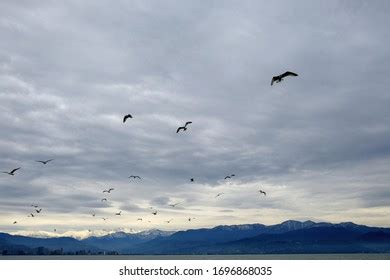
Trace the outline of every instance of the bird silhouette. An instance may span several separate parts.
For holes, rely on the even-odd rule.
[[[275,83],[273,82],[280,83],[282,81],[283,81],[284,78],[288,76],[298,76],[298,74],[288,71],[280,75],[276,76],[273,77],[271,82],[271,86]]]
[[[115,213],[115,215],[120,216],[122,211],[118,211],[120,212]]]
[[[106,218],[102,217],[102,218],[105,222],[108,218]]]
[[[94,213],[92,213],[92,216],[95,217],[97,215]]]
[[[158,211],[157,213],[157,210],[155,210],[151,213],[154,215],[157,215]]]
[[[128,115],[125,115],[123,119],[123,123],[125,123],[128,118],[133,118],[131,114],[126,114]]]
[[[194,182],[194,178],[192,178],[191,177],[190,182]]]
[[[127,178],[141,179],[143,179],[139,176],[135,175],[131,175]]]
[[[224,194],[225,193],[219,193],[214,197],[216,198]]]
[[[3,171],[1,172],[9,175],[14,176],[16,171],[22,168],[20,167],[14,169],[9,172],[5,171]]]
[[[31,207],[38,208],[40,206],[33,204],[32,203]]]
[[[106,201],[107,203],[107,199],[105,198],[104,198],[100,200],[102,201],[100,202]]]
[[[40,210],[36,209],[35,210],[38,214],[41,213],[42,209],[43,208],[38,209]]]
[[[13,224],[17,224],[17,221],[14,221]]]
[[[223,179],[227,180],[225,179],[230,179],[231,177],[232,176],[227,176]]]
[[[45,165],[50,162],[54,160],[55,159],[50,159],[45,161],[43,160],[36,160],[36,162],[41,163]]]
[[[165,221],[166,223],[170,223],[173,219],[169,219],[171,220]]]
[[[266,192],[262,190],[259,190],[259,193],[264,195],[265,196],[266,196]]]
[[[178,203],[170,204],[169,205],[169,206],[174,208],[175,207],[181,203],[179,201]]]
[[[114,188],[110,188],[107,190],[103,190],[103,193],[107,192],[108,193],[112,193],[110,192],[114,190]]]
[[[29,213],[31,214],[27,217],[34,217],[36,216],[32,213]]]
[[[137,221],[142,221],[144,219],[140,218],[137,218]]]
[[[179,133],[181,130],[186,131],[187,129],[187,125],[192,124],[192,121],[187,121],[189,122],[186,122],[184,126],[178,127],[176,133]]]
[[[192,217],[188,218],[189,223],[190,222],[194,219],[196,218],[190,218]]]

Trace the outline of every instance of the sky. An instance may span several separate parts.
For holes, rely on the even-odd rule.
[[[216,226],[221,224],[278,223],[289,219],[340,222],[350,221],[362,224],[390,227],[390,80],[389,19],[390,2],[386,1],[118,1],[24,1],[2,0],[0,6],[0,171],[8,171],[21,166],[14,176],[0,173],[0,231],[14,233],[47,233],[81,235],[91,232],[147,230],[154,228],[173,230]],[[270,85],[271,78],[286,71],[297,72],[299,77],[288,77],[281,83]],[[44,210],[33,218],[27,216],[34,211],[30,204],[36,204]],[[185,132],[175,133],[186,121],[193,121]],[[47,166],[35,161],[54,158]],[[134,117],[123,123],[123,116],[129,113]],[[129,175],[140,175],[142,180],[128,179]],[[115,189],[108,195],[102,191],[111,187]],[[236,174],[232,179],[223,180],[229,174]],[[158,215],[150,214],[156,208]]]

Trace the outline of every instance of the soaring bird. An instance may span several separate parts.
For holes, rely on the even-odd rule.
[[[274,82],[279,83],[284,80],[282,79],[288,76],[298,76],[298,74],[288,71],[280,75],[276,76],[273,77],[271,82],[271,86],[272,86]]]
[[[27,217],[34,217],[36,216],[32,213],[29,213],[31,214]]]
[[[259,190],[259,193],[264,195],[265,196],[266,196],[266,192],[262,190]]]
[[[227,176],[223,179],[227,180],[225,179],[230,179],[231,177],[232,176]]]
[[[42,210],[42,208],[38,209],[40,210],[36,209],[34,210],[39,214]]]
[[[17,224],[17,221],[14,221],[13,224]]]
[[[140,218],[137,218],[137,221],[142,221],[144,219]]]
[[[102,201],[100,202],[106,201],[107,203],[107,199],[105,198],[104,198],[100,200]]]
[[[191,177],[190,182],[194,182],[194,178],[192,178]]]
[[[40,206],[33,204],[32,203],[31,207],[38,208]]]
[[[114,188],[110,188],[107,190],[103,190],[103,193],[107,192],[108,193],[109,193],[114,190]]]
[[[190,222],[194,219],[196,218],[190,218],[192,217],[188,218],[189,223]]]
[[[169,219],[171,220],[165,221],[166,223],[170,223],[173,219]]]
[[[97,215],[94,213],[92,213],[92,216],[95,217]]]
[[[181,203],[179,201],[178,203],[170,204],[169,205],[169,206],[174,208],[175,207],[179,204]]]
[[[185,131],[187,130],[187,125],[192,124],[192,121],[187,121],[184,126],[178,127],[177,131],[175,132],[178,133],[182,130]]]
[[[105,222],[108,218],[106,218],[102,217],[102,218]]]
[[[118,211],[120,212],[115,213],[115,215],[120,216],[122,211]]]
[[[214,197],[216,198],[224,194],[225,193],[219,193]]]
[[[125,123],[128,118],[133,118],[131,114],[126,114],[128,115],[125,115],[123,119],[123,123]]]
[[[37,160],[35,161],[41,163],[45,165],[50,162],[54,160],[55,159],[50,159],[45,161],[43,160]]]
[[[158,211],[157,213],[157,210],[155,210],[151,213],[154,215],[157,215]]]
[[[136,175],[131,175],[127,178],[141,179],[141,177]]]
[[[17,167],[19,168],[16,168],[9,172],[5,171],[3,171],[1,172],[12,176],[16,175],[14,174],[17,170],[21,169],[21,167]]]

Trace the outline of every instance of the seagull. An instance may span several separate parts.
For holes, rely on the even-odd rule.
[[[41,160],[37,160],[35,161],[41,163],[45,165],[50,162],[54,160],[55,159],[50,159],[45,161]]]
[[[123,119],[123,123],[125,123],[128,118],[133,118],[131,114],[126,114],[128,115],[125,115]]]
[[[194,182],[194,178],[192,178],[191,177],[190,182]]]
[[[94,213],[92,213],[92,215],[94,218],[96,214]]]
[[[101,218],[105,221],[109,218]]]
[[[35,215],[31,213],[30,214],[28,217],[35,217]]]
[[[272,86],[274,82],[279,83],[284,80],[282,79],[288,76],[298,76],[298,74],[288,71],[280,75],[276,76],[273,77],[271,82],[271,86]]]
[[[153,215],[157,215],[158,211],[157,213],[157,210],[156,210],[152,212]]]
[[[216,198],[224,194],[225,193],[219,193],[214,197]]]
[[[17,221],[14,221],[13,224],[17,224]]]
[[[175,132],[178,133],[182,130],[185,131],[187,130],[187,125],[192,124],[192,121],[187,121],[184,126],[178,127],[177,131]]]
[[[3,171],[1,172],[12,176],[16,175],[14,174],[17,170],[21,169],[21,167],[17,167],[19,168],[16,168],[9,172]]]
[[[107,190],[103,190],[103,193],[107,192],[108,193],[109,193],[114,190],[114,188],[110,188]]]
[[[227,176],[223,179],[227,180],[225,179],[230,179],[231,177],[232,176]]]
[[[261,194],[265,194],[263,195],[266,196],[266,192],[262,190],[259,190],[260,195]]]
[[[170,223],[173,219],[169,219],[171,220],[165,221],[166,223]]]
[[[102,201],[100,202],[107,201],[107,200],[108,199],[104,198],[100,200]]]
[[[137,218],[137,221],[142,221],[144,219],[140,218]]]
[[[127,178],[141,179],[141,177],[136,175],[131,175]]]
[[[188,221],[191,222],[191,220],[196,219],[194,218],[188,218]]]
[[[42,208],[38,209],[40,210],[36,209],[34,210],[38,213],[40,213],[42,210]]]
[[[179,204],[181,203],[179,202],[180,203],[170,204],[168,205],[172,207],[173,207],[173,208]]]
[[[31,207],[38,208],[40,206],[32,204]]]
[[[119,213],[115,213],[115,215],[120,216],[122,211],[117,212]]]

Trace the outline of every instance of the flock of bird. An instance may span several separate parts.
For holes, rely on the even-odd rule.
[[[279,83],[283,81],[286,77],[290,76],[294,77],[299,75],[289,71],[285,72],[285,73],[272,77],[271,86],[275,83]],[[33,218],[37,215],[41,213],[42,209],[36,204],[32,204],[33,210],[27,217]],[[188,131],[188,125],[192,124],[192,121],[187,121],[184,125],[177,128],[176,133]],[[22,168],[20,166],[9,171],[2,171],[2,173],[7,174],[11,176],[15,176],[16,172]],[[35,162],[45,165],[55,160],[53,159],[46,160],[36,160]],[[103,190],[103,194],[111,194],[115,189],[111,187]],[[127,120],[134,117],[130,114],[126,114],[123,118],[123,123],[126,123]],[[141,176],[135,175],[131,175],[127,178],[132,179],[142,180]],[[175,208],[178,205],[183,203],[181,202],[175,202],[177,203],[168,204],[169,207]],[[150,207],[152,215],[156,216],[158,213],[158,211],[152,207]],[[237,175],[231,174],[224,177],[224,181],[225,180],[231,179]],[[267,195],[263,189],[258,190],[260,195]],[[221,192],[217,194],[216,193],[215,198],[221,197],[225,193]],[[102,203],[108,202],[107,196],[101,199]],[[116,216],[121,216],[122,211],[117,212],[113,214]],[[196,218],[190,217],[186,221],[190,222]],[[170,219],[164,222],[170,224],[174,219]],[[100,218],[104,221],[108,220],[107,216]],[[195,178],[190,178],[190,182],[195,182]],[[143,221],[142,217],[138,218],[137,217],[137,221]],[[96,213],[92,213],[92,217],[96,217]],[[12,222],[14,225],[18,223],[17,221]],[[148,220],[146,221],[150,223],[152,221]],[[90,232],[92,230],[87,230]],[[56,231],[56,229],[53,230]]]

